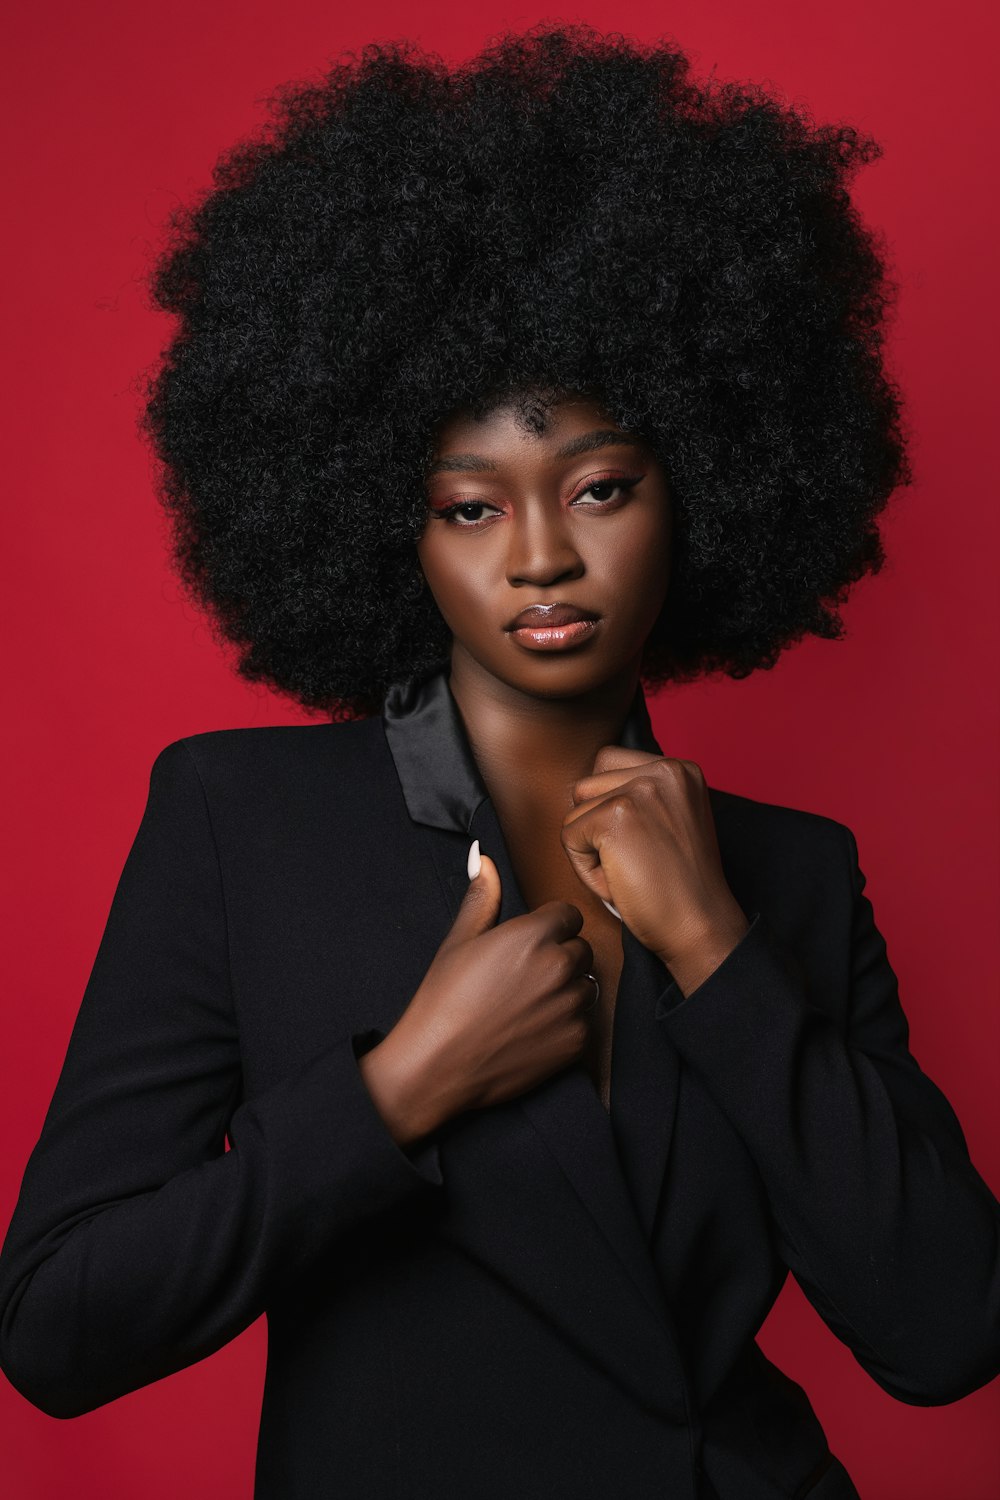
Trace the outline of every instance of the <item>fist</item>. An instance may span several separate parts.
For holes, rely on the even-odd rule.
[[[714,958],[713,968],[737,942],[749,925],[725,879],[705,777],[696,762],[608,745],[598,752],[592,773],[573,784],[573,807],[563,822],[560,839],[579,880],[602,900],[613,904],[636,937],[668,966],[684,989],[679,971],[693,973]]]

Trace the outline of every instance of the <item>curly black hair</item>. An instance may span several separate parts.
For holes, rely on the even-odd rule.
[[[663,462],[675,512],[669,595],[644,651],[641,677],[647,689],[717,671],[741,679],[808,633],[837,640],[848,586],[885,562],[876,519],[895,487],[911,481],[901,398],[883,363],[884,326],[896,292],[881,239],[863,223],[845,185],[882,147],[849,124],[822,125],[753,84],[693,81],[688,57],[670,40],[647,44],[582,25],[544,24],[496,38],[473,60],[451,67],[407,41],[372,43],[334,63],[318,81],[281,85],[267,102],[271,120],[218,159],[211,189],[170,217],[149,278],[153,306],[179,318],[171,342],[145,380],[140,427],[159,460],[157,493],[171,520],[174,564],[222,642],[238,647],[237,671],[335,719],[378,713],[388,685],[447,659],[451,637],[420,572],[414,545],[426,522],[425,472],[442,419],[531,392],[591,393],[623,428],[643,435]]]

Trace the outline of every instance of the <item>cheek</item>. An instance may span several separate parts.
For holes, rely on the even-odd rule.
[[[441,545],[435,545],[434,541],[424,538],[417,546],[417,555],[428,586],[440,611],[453,631],[458,621],[474,620],[481,611],[476,605],[488,590],[488,585],[481,575],[482,567],[472,567],[468,554],[463,555],[461,548],[448,547],[447,540]]]
[[[449,553],[446,547],[442,548],[429,527],[418,543],[416,549],[419,563],[429,586],[435,594],[447,587],[450,574],[454,571],[449,566]]]
[[[670,524],[659,511],[638,512],[630,519],[632,523],[619,534],[616,545],[605,554],[601,564],[613,591],[638,615],[646,615],[652,596],[661,602],[666,593],[670,559]]]

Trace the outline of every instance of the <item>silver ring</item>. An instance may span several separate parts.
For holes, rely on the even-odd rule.
[[[600,995],[600,984],[596,975],[587,971],[583,976],[593,982],[596,991],[594,999],[585,1009],[588,1011],[595,1009],[599,1001]]]

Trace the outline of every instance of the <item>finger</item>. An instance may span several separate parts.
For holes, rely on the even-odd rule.
[[[457,915],[443,945],[456,944],[482,933],[497,924],[501,902],[501,880],[495,863],[489,856],[480,855],[478,874],[471,878],[462,898]]]
[[[663,758],[657,754],[630,748],[619,745],[612,744],[600,747],[595,758],[593,770],[597,773],[642,765]]]
[[[648,775],[646,767],[637,767],[632,775],[624,775],[620,773],[611,773],[617,778],[610,783],[601,794],[590,796],[576,803],[564,817],[562,826],[564,830],[580,819],[589,815],[596,808],[606,803],[622,790],[628,783],[641,779],[653,781]]]
[[[602,901],[609,901],[611,893],[607,878],[602,868],[599,851],[600,841],[600,829],[595,827],[592,832],[589,826],[592,822],[592,808],[580,810],[577,817],[572,817],[564,823],[561,833],[562,844],[567,857],[578,878],[587,889],[598,895]]]
[[[600,799],[604,795],[638,775],[649,774],[650,765],[666,760],[666,757],[649,757],[640,763],[594,773],[580,779],[572,785],[571,790],[575,803]]]
[[[576,936],[565,941],[562,945],[563,949],[571,956],[578,971],[582,973],[593,969],[594,957],[592,946],[583,936]]]
[[[607,794],[614,791],[622,784],[619,782],[609,788],[605,794],[592,796],[575,803],[573,807],[564,817],[562,827],[564,828],[586,815],[606,800]]]
[[[583,914],[579,907],[569,902],[558,900],[554,900],[542,904],[528,915],[534,924],[542,929],[542,935],[564,943],[579,934],[583,925]]]
[[[588,974],[584,973],[574,982],[579,994],[578,1006],[582,1014],[589,1015],[595,1012],[598,1004],[600,991]]]

